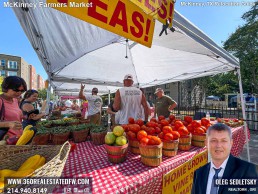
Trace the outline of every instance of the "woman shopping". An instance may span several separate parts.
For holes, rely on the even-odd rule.
[[[39,110],[35,108],[34,103],[37,101],[38,97],[38,91],[36,90],[31,89],[26,92],[20,104],[20,107],[22,111],[23,115],[23,118],[22,125],[24,129],[27,125],[31,125],[35,126],[37,122],[38,121],[43,117],[45,116],[45,111],[44,113],[45,108],[43,105],[40,113]]]
[[[1,117],[0,126],[0,140],[2,140],[6,134],[10,137],[19,136],[22,134],[22,118],[23,116],[18,104],[18,100],[22,93],[26,91],[27,87],[26,83],[23,78],[21,78],[17,76],[8,76],[3,80],[2,85],[2,91],[4,93],[0,95],[0,119]]]

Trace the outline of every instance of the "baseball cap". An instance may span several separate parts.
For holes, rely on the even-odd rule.
[[[125,74],[124,80],[133,80],[133,76],[131,74],[127,74],[126,76]]]
[[[161,88],[156,88],[154,95],[155,94],[159,92],[164,90]]]
[[[92,90],[92,92],[98,93],[98,88],[95,88],[95,86]]]

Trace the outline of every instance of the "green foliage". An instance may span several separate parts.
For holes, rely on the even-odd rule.
[[[45,89],[39,89],[38,92],[39,95],[38,98],[42,98],[44,101],[47,97],[47,89],[43,88]],[[54,95],[52,92],[50,95],[50,99],[53,100],[54,99]]]
[[[246,22],[243,26],[238,27],[238,28],[228,39],[224,44],[224,48],[238,58],[240,62],[240,66],[243,86],[244,92],[253,93],[258,93],[258,49],[257,51],[258,41],[258,0],[255,4],[248,12],[244,13],[242,17]]]
[[[258,0],[255,4],[248,12],[244,13],[242,17],[246,22],[243,26],[238,27],[234,33],[230,35],[228,39],[224,43],[224,49],[225,49],[239,59],[240,63],[241,76],[242,80],[243,88],[244,92],[251,93],[258,93],[258,53],[257,49],[258,43]],[[232,93],[239,92],[238,80],[237,76],[232,72],[221,74],[211,77],[207,77],[198,79],[198,83],[205,91],[207,96],[210,95],[216,95],[222,97],[226,93]]]

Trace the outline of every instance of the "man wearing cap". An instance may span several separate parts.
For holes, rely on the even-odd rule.
[[[91,95],[85,94],[84,96],[83,91],[85,87],[86,86],[81,84],[81,89],[79,93],[79,98],[83,100],[88,100],[88,118],[90,119],[90,123],[96,124],[100,125],[101,123],[101,109],[103,102],[102,104],[102,99],[101,97],[97,95],[98,91],[97,87],[92,89],[92,93]]]
[[[119,124],[128,124],[128,118],[131,117],[135,119],[135,120],[140,119],[144,119],[145,122],[149,121],[148,120],[148,109],[147,102],[145,96],[140,89],[133,86],[133,77],[131,74],[127,74],[124,78],[123,83],[124,83],[124,87],[116,91],[113,107],[114,109],[115,110],[119,112],[116,115],[116,122]],[[142,118],[142,109],[142,105],[144,109],[144,118]]]
[[[157,94],[157,99],[155,103],[155,112],[154,116],[160,116],[162,115],[166,117],[167,118],[169,117],[170,113],[177,105],[177,103],[170,97],[166,95],[164,95],[164,92],[162,88],[157,88],[155,92],[156,96]]]

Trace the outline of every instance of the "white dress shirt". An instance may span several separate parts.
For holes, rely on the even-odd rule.
[[[223,163],[222,163],[220,167],[217,168],[217,166],[216,168],[212,161],[211,162],[209,174],[208,179],[206,191],[206,194],[210,194],[211,186],[213,177],[215,174],[215,170],[213,168],[217,169],[222,168],[219,173],[218,176],[220,179],[223,176],[224,172],[229,156],[228,157]]]

